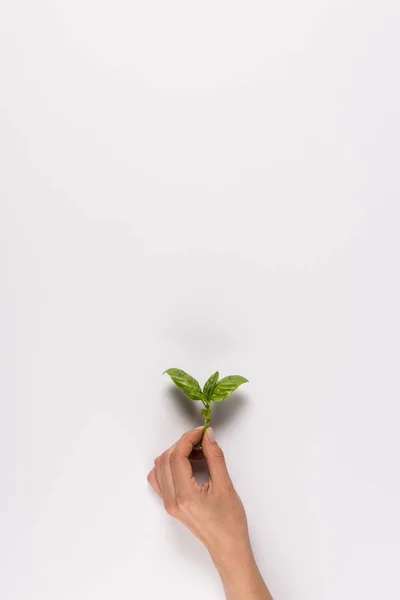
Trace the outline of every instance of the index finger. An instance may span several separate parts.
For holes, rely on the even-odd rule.
[[[170,461],[172,473],[175,484],[176,492],[178,493],[183,490],[186,485],[194,478],[191,464],[189,460],[189,457],[193,450],[193,448],[201,439],[203,431],[203,426],[184,434],[176,444],[170,455]]]

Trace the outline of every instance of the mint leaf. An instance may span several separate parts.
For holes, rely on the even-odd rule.
[[[198,381],[184,371],[176,368],[172,368],[165,371],[171,378],[175,385],[181,389],[189,399],[194,400],[204,400],[204,395],[202,392]]]
[[[203,392],[207,399],[211,399],[210,398],[217,384],[219,376],[219,372],[218,371],[211,375],[205,384],[203,388]]]
[[[235,391],[238,387],[244,383],[249,382],[246,378],[236,375],[231,375],[233,376],[228,376],[220,380],[215,387],[210,399],[213,402],[217,402],[221,401],[226,398]]]

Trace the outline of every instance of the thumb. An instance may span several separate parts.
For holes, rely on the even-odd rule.
[[[214,484],[221,485],[231,484],[230,477],[227,468],[223,451],[222,450],[216,441],[213,429],[210,426],[205,433],[202,442],[202,448],[204,456],[206,459],[211,480]]]

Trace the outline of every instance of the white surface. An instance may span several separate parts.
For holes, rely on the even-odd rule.
[[[300,2],[223,1],[190,2],[2,0],[0,12],[1,292],[1,400],[0,595],[3,600],[220,599],[223,593],[211,563],[197,541],[166,515],[144,480],[155,456],[198,421],[187,406],[176,401],[161,371],[171,366],[183,367],[203,381],[214,369],[246,375],[252,382],[215,416],[216,431],[247,509],[257,557],[276,600],[394,600],[400,598],[399,369],[400,306],[399,177],[399,2],[304,1]]]

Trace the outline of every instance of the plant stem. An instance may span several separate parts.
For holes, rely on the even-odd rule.
[[[211,402],[206,406],[207,412],[207,413],[205,417],[204,427],[203,436],[204,434],[210,423],[211,419]]]
[[[206,410],[206,413],[204,417],[204,427],[202,437],[200,441],[194,447],[194,449],[201,449],[202,445],[202,440],[205,432],[208,427],[209,427],[211,419],[211,402],[203,402],[204,405]]]

